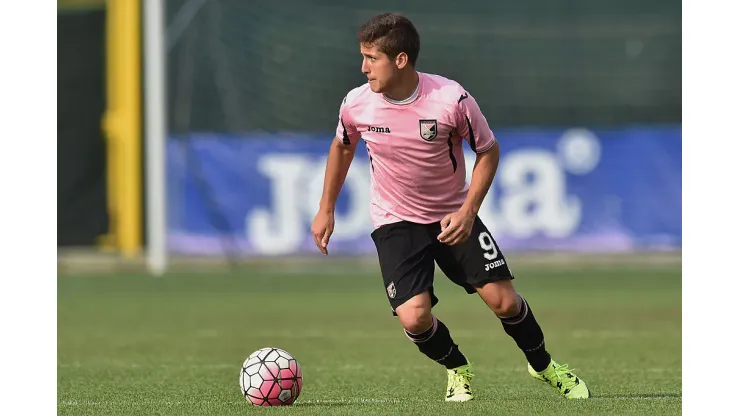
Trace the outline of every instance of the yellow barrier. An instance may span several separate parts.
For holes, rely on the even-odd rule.
[[[140,0],[108,0],[107,5],[107,109],[103,121],[103,128],[107,138],[108,178],[108,207],[110,219],[110,232],[101,242],[104,248],[119,250],[125,257],[134,257],[140,253],[142,242],[142,200],[141,131],[142,108],[141,97],[141,14]]]

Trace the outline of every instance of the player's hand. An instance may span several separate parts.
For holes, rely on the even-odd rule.
[[[475,215],[471,212],[462,210],[449,214],[442,219],[441,224],[442,231],[438,236],[439,241],[448,245],[454,245],[464,242],[471,234],[475,219]]]
[[[312,224],[311,229],[315,244],[324,255],[328,255],[327,247],[329,242],[330,237],[333,233],[335,221],[334,220],[334,212],[332,211],[320,210],[315,217]]]

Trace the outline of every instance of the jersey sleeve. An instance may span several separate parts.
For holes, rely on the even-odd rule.
[[[357,128],[353,123],[349,110],[349,107],[347,103],[347,97],[345,97],[340,107],[338,124],[336,130],[336,138],[344,144],[348,145],[356,143],[360,139],[360,134]]]
[[[482,153],[490,149],[496,141],[495,137],[489,126],[476,101],[467,91],[464,91],[458,100],[456,106],[457,128],[458,134],[469,143],[471,150],[476,153]]]

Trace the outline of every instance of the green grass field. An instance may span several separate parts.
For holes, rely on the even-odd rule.
[[[387,304],[381,279],[374,269],[329,269],[323,274],[313,267],[277,273],[274,268],[218,274],[176,274],[158,279],[140,275],[89,276],[60,276],[58,282],[58,414],[183,415],[303,414],[322,415],[389,414],[499,414],[503,415],[638,414],[652,415],[681,414],[681,268],[517,269],[516,287],[527,297],[546,335],[548,348],[555,359],[577,369],[594,394],[592,400],[575,402],[560,399],[555,390],[529,377],[523,355],[476,295],[467,295],[440,275],[435,288],[441,300],[434,313],[447,324],[461,349],[474,364],[476,401],[465,403],[445,403],[442,396],[447,382],[444,369],[421,355],[413,344],[407,340]],[[239,394],[238,379],[241,363],[254,350],[268,346],[283,348],[296,356],[304,369],[304,390],[294,407],[254,408]]]

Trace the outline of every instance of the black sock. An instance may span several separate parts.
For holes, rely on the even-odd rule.
[[[421,352],[431,359],[443,365],[448,369],[452,369],[467,364],[467,360],[459,350],[458,346],[452,340],[449,330],[443,323],[433,316],[433,322],[432,327],[420,334],[412,334],[405,330],[406,336],[413,341]]]
[[[508,335],[512,337],[518,346],[524,353],[529,363],[535,371],[542,371],[546,369],[550,362],[550,354],[546,351],[545,346],[544,334],[536,320],[531,309],[525,299],[519,294],[519,299],[520,309],[517,315],[510,317],[500,318],[505,331]]]

